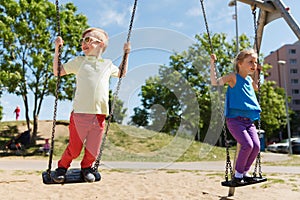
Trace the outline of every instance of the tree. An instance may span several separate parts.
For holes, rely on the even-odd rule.
[[[3,114],[2,112],[3,108],[0,104],[0,122],[2,120]]]
[[[0,99],[2,94],[2,93],[4,89],[2,82],[3,77],[2,76],[3,74],[0,70]],[[0,104],[0,122],[2,120],[3,116],[3,108]]]
[[[199,130],[195,138],[199,140],[204,138],[209,127],[211,116],[211,102],[209,78],[209,56],[210,48],[207,36],[205,33],[202,37],[196,34],[197,43],[191,46],[188,50],[181,53],[176,53],[170,57],[170,61],[169,66],[161,66],[158,77],[153,77],[148,79],[140,94],[142,103],[142,107],[136,108],[134,109],[135,113],[131,119],[131,124],[135,124],[139,126],[149,126],[151,124],[155,125],[155,122],[165,122],[162,131],[165,132],[172,132],[176,131],[182,121],[182,113],[185,113],[184,119],[191,124],[184,126],[195,127]],[[218,62],[222,73],[229,71],[231,64],[231,58],[234,57],[235,51],[235,47],[227,42],[225,34],[216,34],[211,38],[218,58]],[[243,34],[240,38],[242,46],[250,46],[249,41]],[[195,94],[197,103],[181,99],[179,98],[188,98]],[[191,89],[188,90],[182,87],[184,81],[187,81]],[[158,106],[154,107],[152,105],[160,105],[164,108],[165,112],[157,111]],[[173,94],[176,90],[181,91],[182,95],[180,97]],[[180,102],[185,102],[185,105],[180,106]],[[167,120],[161,120],[163,115]],[[165,82],[168,87],[163,86],[164,81]],[[153,115],[158,112],[161,112],[162,114]],[[198,109],[199,113],[196,112]],[[167,88],[172,88],[171,90]]]
[[[111,121],[112,122],[117,122],[117,123],[121,124],[126,115],[127,108],[123,108],[124,102],[117,98],[116,97],[114,104],[113,117]],[[111,112],[112,101],[114,100],[114,94],[113,96],[111,89],[109,92],[109,108]]]
[[[266,81],[261,85],[260,104],[262,109],[261,118],[262,125],[262,129],[266,130],[266,137],[269,138],[273,137],[275,132],[279,130],[283,126],[287,123],[286,119],[285,104],[285,93],[283,88],[279,88],[274,81]]]
[[[52,69],[53,52],[54,46],[53,44],[56,37],[56,12],[55,5],[46,0],[0,0],[0,27],[1,31],[0,36],[0,48],[1,54],[0,67],[2,84],[7,92],[21,96],[24,103],[26,120],[28,129],[30,129],[29,104],[29,95],[33,94],[33,104],[32,108],[33,122],[32,143],[34,144],[36,139],[38,127],[38,118],[44,98],[55,93],[57,79],[53,76]],[[79,41],[81,32],[87,27],[87,18],[80,14],[76,14],[77,9],[72,3],[68,3],[60,7],[61,30],[65,43],[62,53],[62,61],[66,61],[79,52]],[[61,77],[61,90],[59,93],[59,99],[72,99],[74,84],[74,79],[67,76]]]
[[[165,122],[162,131],[167,132],[176,131],[182,119],[182,112],[188,113],[184,118],[196,124],[191,124],[191,126],[197,125],[201,134],[196,134],[196,139],[203,141],[207,133],[214,135],[207,142],[215,144],[215,138],[218,137],[223,125],[221,116],[223,107],[223,104],[216,104],[219,99],[224,100],[224,95],[227,87],[219,89],[214,87],[210,87],[209,72],[209,68],[210,47],[207,35],[196,35],[197,42],[186,51],[179,53],[174,53],[170,58],[169,66],[161,66],[158,76],[149,78],[141,90],[140,94],[142,106],[134,109],[134,114],[131,118],[131,124],[135,124],[139,126],[151,127],[150,124],[155,125],[155,122]],[[275,130],[282,122],[282,115],[284,111],[282,99],[282,94],[278,88],[273,88],[274,85],[270,82],[265,81],[262,87],[261,97],[262,103],[262,124],[268,129]],[[214,51],[218,59],[216,65],[219,77],[233,70],[232,60],[236,54],[235,38],[231,40],[231,43],[227,41],[225,34],[214,34],[211,39]],[[174,95],[174,91],[178,90],[185,91],[180,80],[175,77],[176,72],[188,82],[192,89],[190,91],[196,95],[198,109],[188,101],[185,102],[187,106],[179,106],[181,99]],[[240,35],[239,40],[241,49],[250,48],[250,40],[244,35]],[[196,122],[191,119],[196,117],[195,109],[200,111],[200,119]],[[275,106],[270,105],[269,99],[277,99]],[[165,108],[158,110],[158,104]],[[187,99],[190,95],[182,95]],[[153,114],[161,111],[161,114]],[[163,115],[166,120],[161,119]]]
[[[268,140],[268,138],[278,137],[278,133],[281,131],[282,127],[287,124],[286,116],[285,99],[285,89],[278,87],[274,81],[269,81],[265,80],[261,86],[260,92],[261,93],[257,92],[257,96],[259,97],[262,110],[261,117],[261,126],[265,131],[265,136]],[[263,78],[267,78],[269,76],[268,71],[272,66],[268,64],[265,64],[262,69]],[[291,109],[289,112],[292,113]]]

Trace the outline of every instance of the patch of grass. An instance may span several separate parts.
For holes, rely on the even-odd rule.
[[[285,184],[285,181],[282,179],[278,179],[270,178],[269,177],[268,182],[273,184],[277,183],[281,184]]]
[[[291,181],[289,182],[296,182],[297,180],[298,179],[291,178],[287,180]]]
[[[101,170],[101,172],[110,173],[117,172],[121,173],[125,172],[134,171],[131,169],[120,169],[112,168],[108,170]]]
[[[166,173],[172,174],[179,173],[179,171],[177,170],[166,170]]]
[[[300,166],[300,156],[298,155],[289,155],[289,159],[278,162],[279,161],[273,162],[264,162],[265,165],[278,166]]]
[[[195,141],[193,136],[188,137],[183,133],[179,133],[175,136],[139,128],[112,123],[107,136],[102,157],[102,160],[111,161],[133,161],[156,162],[187,162],[210,161],[225,161],[226,155],[226,149],[222,147],[213,146],[206,143]],[[68,144],[68,136],[64,135],[64,136],[55,137],[53,159],[59,159]],[[5,142],[3,135],[6,129],[12,130],[8,127],[16,126],[17,127],[22,125],[26,122],[17,121],[19,122],[4,122],[0,123],[0,142]],[[263,162],[263,165],[285,165],[300,166],[300,156],[291,156],[289,160],[271,163],[267,163]],[[42,155],[37,153],[40,146],[37,146],[28,148],[26,154],[30,156],[42,158],[47,158]],[[234,157],[235,147],[231,147],[229,151],[231,159]],[[68,125],[68,121],[64,120],[58,122],[57,124]],[[77,160],[81,159],[83,155],[83,150],[81,154]]]
[[[138,128],[130,126],[124,126],[116,124],[112,124],[106,143],[103,159],[111,161],[117,160],[140,161],[160,161],[164,162],[175,161],[183,162],[204,161],[202,160],[209,161],[223,160],[225,157],[225,149],[194,141],[194,138],[173,136],[166,134]]]
[[[217,173],[208,173],[207,176],[214,176],[223,177],[224,175],[224,173],[219,172],[221,173],[215,172]]]
[[[291,186],[295,188],[299,187],[298,186],[297,184],[293,183],[291,183]]]
[[[266,189],[271,187],[271,184],[267,183],[265,183],[261,185],[260,188]]]

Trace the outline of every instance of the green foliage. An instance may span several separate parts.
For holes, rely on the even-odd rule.
[[[223,108],[224,95],[226,90],[226,86],[222,88],[210,87],[210,73],[209,60],[211,50],[207,35],[203,35],[196,35],[197,42],[191,46],[188,50],[181,53],[174,53],[170,58],[169,66],[161,66],[158,76],[149,78],[142,88],[140,93],[142,106],[134,109],[135,114],[131,118],[131,124],[145,127],[149,129],[156,130],[161,127],[160,131],[170,133],[177,131],[183,120],[191,122],[187,125],[189,128],[197,126],[201,133],[199,139],[198,135],[197,131],[197,140],[204,141],[208,133],[211,138],[221,136],[215,133],[220,133],[223,125],[221,116]],[[276,87],[273,82],[265,81],[261,88],[261,106],[263,111],[261,121],[262,129],[265,129],[268,137],[285,123],[284,94],[280,88]],[[224,33],[214,34],[211,39],[214,53],[217,55],[216,69],[217,67],[218,77],[233,71],[233,60],[236,55],[236,50],[235,39],[228,41]],[[247,48],[251,48],[250,39],[245,35],[239,36],[240,50]],[[182,79],[188,83],[191,89],[184,88]],[[264,75],[267,75],[267,70],[271,67],[267,65],[263,67]],[[176,91],[188,91],[181,96],[176,95]],[[192,98],[191,92],[196,96],[197,102],[190,102]],[[188,99],[185,102],[182,97]],[[216,140],[212,141],[215,145]]]
[[[29,109],[28,96],[31,92],[34,96],[32,109],[34,120],[38,119],[44,97],[55,94],[57,78],[52,74],[52,66],[54,47],[54,43],[57,33],[56,14],[57,14],[55,5],[47,0],[0,0],[0,39],[0,64],[1,90],[3,93],[4,87],[7,92],[22,96],[24,103],[26,120],[29,127]],[[75,55],[79,49],[79,40],[81,36],[81,32],[87,27],[87,18],[80,14],[76,14],[77,10],[73,3],[68,3],[60,7],[61,34],[65,42],[61,57],[63,63]],[[61,86],[61,90],[58,94],[58,99],[71,99],[74,86],[74,78],[67,77],[62,77]],[[33,133],[37,133],[37,126],[35,121]]]
[[[3,116],[3,108],[0,104],[0,122],[2,120]]]
[[[110,110],[113,108],[111,108],[113,100],[114,102],[114,104],[113,117],[111,121],[114,122],[118,122],[116,123],[122,124],[122,122],[126,115],[127,108],[123,108],[124,102],[117,98],[114,101],[114,94],[113,96],[111,89],[109,92],[109,102]]]
[[[300,111],[292,111],[294,112],[289,112],[291,120],[291,130],[297,130],[300,125]]]
[[[261,85],[260,103],[262,110],[261,117],[262,125],[262,129],[266,130],[266,137],[269,138],[276,136],[277,136],[275,132],[277,131],[288,122],[286,122],[285,101],[285,94],[283,89],[276,86],[276,83],[272,81],[266,81]]]
[[[169,66],[161,66],[158,76],[149,78],[144,85],[140,94],[142,103],[142,107],[134,108],[135,113],[131,120],[131,124],[135,124],[139,126],[143,126],[153,130],[158,130],[156,126],[161,126],[161,131],[171,133],[176,132],[182,123],[183,119],[185,120],[185,127],[189,130],[197,131],[193,133],[194,135],[200,131],[202,141],[209,127],[211,119],[211,88],[209,82],[209,67],[210,47],[207,36],[205,34],[202,36],[196,35],[197,42],[186,51],[179,53],[174,53],[170,58]],[[212,38],[213,47],[218,58],[218,64],[221,74],[231,71],[231,60],[235,54],[235,46],[227,42],[225,34],[214,34]],[[240,36],[241,46],[249,47],[250,41],[243,35]]]
[[[52,71],[53,49],[53,43],[56,37],[56,14],[55,5],[45,0],[22,0],[18,1],[8,0],[1,0],[1,14],[0,18],[1,36],[1,53],[1,75],[3,83],[6,87],[8,92],[20,95],[28,95],[27,88],[36,95],[37,100],[42,100],[44,96],[55,93],[56,80],[53,76]],[[65,40],[65,44],[62,55],[62,60],[65,61],[74,56],[79,48],[79,41],[81,31],[87,27],[87,20],[85,16],[75,14],[77,10],[73,4],[70,3],[62,6],[60,11],[62,36]],[[64,89],[60,95],[60,99],[71,99],[71,94],[68,89],[73,86],[68,78],[63,80],[62,88]]]

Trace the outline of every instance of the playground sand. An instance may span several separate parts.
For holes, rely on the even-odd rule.
[[[16,170],[12,168],[1,168],[1,158],[0,160],[0,199],[15,200],[82,200],[108,199],[113,200],[224,200],[228,199],[245,200],[255,200],[259,199],[270,200],[280,200],[285,199],[292,200],[296,200],[300,199],[300,174],[296,174],[280,172],[263,174],[268,178],[267,182],[236,188],[235,193],[233,197],[228,197],[228,187],[222,187],[220,182],[224,180],[224,172],[218,171],[178,170],[169,170],[165,169],[157,170],[133,170],[104,169],[100,171],[103,180],[93,183],[86,183],[45,185],[42,181],[42,171],[35,171],[34,168],[25,168],[28,163],[27,158],[22,160],[17,169],[23,170]],[[45,136],[50,132],[51,120],[45,123],[41,123],[39,129]],[[268,154],[269,156],[263,158],[274,162],[286,159],[286,156]],[[58,135],[67,133],[67,126],[61,126],[57,133]],[[36,169],[42,169],[38,165]],[[14,161],[17,158],[10,158]]]
[[[106,169],[101,172],[102,180],[94,183],[61,184],[49,185],[43,184],[40,171],[26,171],[0,170],[0,195],[1,199],[15,200],[19,199],[26,200],[83,200],[88,199],[133,200],[197,200],[201,199],[206,200],[244,199],[253,200],[259,199],[270,200],[277,200],[286,199],[293,200],[300,199],[300,174],[267,174],[268,181],[263,183],[236,188],[235,193],[233,197],[227,197],[229,188],[221,186],[220,181],[222,181],[224,176],[221,172],[217,172],[177,170],[151,170],[147,171],[125,170],[110,170]]]

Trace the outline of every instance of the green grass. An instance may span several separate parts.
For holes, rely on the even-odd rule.
[[[286,183],[283,179],[273,178],[268,178],[268,181],[267,182],[262,184],[260,187],[263,188],[270,188],[272,185],[277,184],[286,184]]]
[[[25,122],[17,121],[13,121],[11,122],[1,122],[0,125],[0,147],[2,146],[12,138],[17,135],[18,131],[18,126],[25,124],[23,123]]]
[[[283,161],[277,162],[279,161],[273,162],[266,162],[263,164],[274,166],[300,166],[300,156],[298,155],[289,155],[289,159]]]
[[[225,153],[224,148],[216,147],[202,143],[193,141],[193,138],[181,137],[175,137],[167,134],[151,131],[130,126],[125,126],[114,124],[112,124],[107,138],[103,156],[103,160],[118,161],[122,160],[133,161],[159,161],[163,162],[176,161],[202,161],[223,160],[225,157]]]
[[[225,148],[213,146],[208,144],[194,141],[193,135],[190,138],[180,133],[174,136],[167,134],[134,127],[132,126],[126,126],[112,123],[108,132],[102,158],[102,160],[111,161],[135,161],[158,162],[186,162],[209,161],[224,161],[225,163],[226,153]],[[24,122],[2,122],[0,125],[0,144],[5,143],[10,137],[6,136],[12,126],[14,131],[16,131],[19,125],[24,125]],[[62,137],[55,137],[53,159],[59,159],[65,149],[68,142],[68,136]],[[291,159],[279,162],[269,163],[262,163],[269,165],[291,165],[300,166],[300,156],[291,156]],[[40,154],[37,153],[38,146],[28,148],[25,156],[29,156],[47,159],[49,157],[44,157]],[[235,146],[230,149],[230,155],[232,159],[235,152]],[[60,124],[67,126],[68,124],[65,120]],[[82,158],[83,150],[82,153],[78,160]]]

